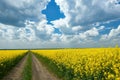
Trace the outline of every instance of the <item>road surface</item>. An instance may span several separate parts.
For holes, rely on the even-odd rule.
[[[56,77],[47,70],[45,66],[43,66],[41,62],[36,58],[34,54],[32,54],[32,73],[33,71],[32,76],[32,80],[58,80],[60,79],[56,79],[58,78]]]

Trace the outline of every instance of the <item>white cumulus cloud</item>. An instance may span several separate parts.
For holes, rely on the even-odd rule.
[[[113,39],[111,40],[115,39],[119,39],[120,37],[120,25],[115,29],[111,29],[109,33],[110,34],[105,34],[101,36],[101,40],[108,40]]]
[[[67,22],[70,27],[82,25],[85,26],[98,22],[103,22],[113,20],[120,18],[120,14],[119,16],[120,13],[119,8],[120,10],[120,6],[119,4],[117,5],[116,6],[117,0],[88,0],[90,1],[86,0],[55,0],[58,5],[59,5],[62,12],[64,12],[64,13],[66,17],[64,20],[66,21],[64,22]],[[58,21],[57,22],[58,24]]]
[[[118,42],[120,38],[120,27],[119,25],[116,29],[114,28],[109,28],[110,32],[108,34],[107,31],[103,34],[102,31],[104,31],[104,33],[106,29],[106,25],[102,25],[100,24],[105,23],[109,24],[113,21],[119,20],[120,18],[120,7],[119,0],[55,0],[55,1],[60,8],[60,11],[64,13],[65,17],[66,18],[61,18],[57,20],[51,21],[52,25],[46,23],[48,22],[45,15],[41,13],[47,6],[47,4],[51,1],[49,0],[0,0],[0,48],[31,48],[52,47],[94,47],[99,46],[103,44],[104,46],[104,41],[106,41],[106,45],[113,45],[112,41],[114,44]],[[59,31],[55,30],[58,29]]]

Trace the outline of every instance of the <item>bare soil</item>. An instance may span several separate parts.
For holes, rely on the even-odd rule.
[[[45,66],[43,66],[41,62],[32,54],[32,73],[33,71],[32,76],[32,80],[58,80],[60,79],[56,79],[58,78],[56,77],[47,70]]]
[[[32,80],[61,80],[59,79],[50,72],[49,72],[45,66],[43,65],[42,64],[35,56],[36,55],[32,54]],[[22,80],[22,74],[25,64],[27,60],[28,55],[26,55],[13,69],[9,72],[7,76],[6,76],[1,80]]]
[[[6,76],[1,80],[22,80],[22,74],[25,64],[27,60],[28,55],[26,55],[13,69],[9,72],[7,76]]]

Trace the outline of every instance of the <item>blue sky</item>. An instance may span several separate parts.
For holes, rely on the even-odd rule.
[[[79,47],[99,47],[103,46],[106,47],[111,46],[115,46],[116,44],[120,45],[120,0],[89,0],[91,1],[85,0],[13,0],[1,0],[0,3],[0,49],[4,49],[27,48],[48,48]]]
[[[45,10],[42,11],[43,14],[45,14],[48,22],[48,24],[52,21],[62,18],[66,17],[64,15],[64,13],[60,12],[60,8],[59,7],[55,2],[54,0],[51,0],[48,4]]]

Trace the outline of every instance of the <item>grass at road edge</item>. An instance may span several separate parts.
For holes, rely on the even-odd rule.
[[[0,64],[3,64],[5,66],[0,66],[0,80],[7,75],[8,75],[9,71],[13,69],[20,61],[26,54],[22,55],[19,55],[16,57],[12,59],[8,60],[5,61]]]
[[[30,51],[26,52],[28,53],[28,58],[25,65],[22,75],[23,76],[22,80],[31,80],[32,78],[32,56]]]
[[[55,63],[54,63],[50,60],[47,58],[37,54],[33,52],[33,53],[36,57],[42,64],[43,65],[45,66],[48,71],[58,78],[64,80],[63,77],[62,73],[61,73]]]

